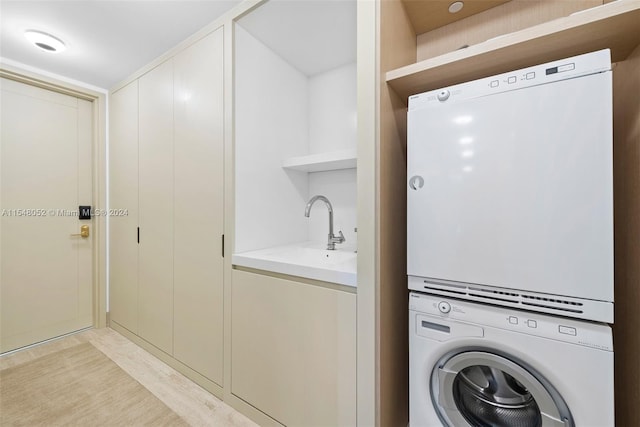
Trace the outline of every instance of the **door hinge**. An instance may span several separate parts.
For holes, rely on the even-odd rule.
[[[222,247],[222,256],[224,259],[225,253],[225,236],[223,233],[221,237]]]
[[[140,241],[140,227],[137,227],[137,242],[139,245]]]

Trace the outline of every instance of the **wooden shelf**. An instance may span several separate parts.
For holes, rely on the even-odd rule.
[[[630,0],[619,0],[516,32],[462,49],[387,72],[385,81],[406,101],[410,95],[510,71],[547,62],[606,48],[611,49],[612,61],[617,62],[626,59],[636,46],[640,44],[640,1]]]
[[[448,9],[453,0],[449,1],[415,0],[402,0],[406,12],[416,34],[421,34],[473,15],[508,2],[509,0],[465,0],[463,9],[456,13],[450,13]]]
[[[347,150],[309,155],[305,156],[295,157],[288,159],[283,162],[283,168],[301,171],[310,172],[328,171],[332,170],[356,168],[357,162],[357,154],[355,149]]]

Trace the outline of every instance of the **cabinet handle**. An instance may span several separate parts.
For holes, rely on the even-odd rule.
[[[225,236],[223,233],[221,237],[222,249],[222,256],[224,259],[225,253],[225,246],[224,242],[225,244],[224,238],[225,240]]]

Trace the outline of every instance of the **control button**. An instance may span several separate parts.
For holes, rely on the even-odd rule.
[[[571,327],[564,326],[560,325],[559,328],[559,332],[562,334],[570,335],[575,336],[577,335],[577,332],[575,328]]]
[[[527,326],[530,328],[537,328],[537,322],[534,320],[527,320]]]
[[[571,71],[575,69],[575,64],[573,63],[568,64],[562,65],[557,67],[559,72]]]
[[[450,91],[445,89],[443,90],[442,90],[438,93],[437,98],[440,101],[446,101],[450,96]]]
[[[499,86],[499,82],[498,80],[494,80],[490,82],[489,85],[492,88],[498,87]]]
[[[439,311],[443,313],[449,313],[451,310],[451,306],[448,302],[444,301],[440,302],[439,301],[438,307]]]
[[[518,323],[518,318],[514,316],[510,316],[508,319],[510,324],[512,324],[517,325]]]
[[[529,72],[525,75],[525,79],[527,80],[530,80],[535,78],[535,72]]]
[[[509,84],[511,84],[516,83],[517,79],[515,76],[510,76],[512,77],[508,77],[507,82]]]

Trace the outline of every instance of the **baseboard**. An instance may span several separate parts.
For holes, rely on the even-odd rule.
[[[284,427],[283,425],[266,414],[240,398],[232,394],[230,390],[225,391],[224,388],[213,382],[182,363],[117,323],[109,318],[109,327],[122,335],[128,339],[182,374],[233,408],[261,426],[266,427]]]
[[[114,321],[110,321],[108,326],[162,361],[194,382],[218,398],[224,401],[224,389],[219,385],[200,374],[181,362],[146,341],[142,338],[128,330]]]
[[[230,392],[226,392],[223,401],[239,412],[246,416],[259,425],[263,427],[284,427],[283,425],[263,412],[259,410],[245,401],[234,395]]]

